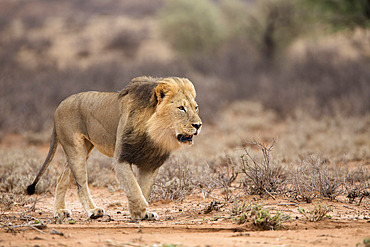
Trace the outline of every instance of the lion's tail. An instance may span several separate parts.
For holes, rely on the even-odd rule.
[[[58,143],[58,140],[56,132],[55,127],[53,129],[52,138],[50,144],[50,148],[47,156],[41,169],[35,179],[33,183],[27,187],[27,194],[31,195],[35,193],[35,189],[36,185],[41,177],[44,173],[48,167],[52,160],[56,151]]]

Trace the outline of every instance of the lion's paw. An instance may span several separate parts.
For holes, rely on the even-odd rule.
[[[158,220],[159,218],[158,214],[154,212],[148,212],[148,210],[145,214],[144,218],[141,219],[144,220]]]
[[[136,213],[131,212],[131,217],[133,221],[147,220],[151,221],[152,220],[158,220],[159,217],[157,213],[148,211],[143,211],[145,212],[138,213],[134,214]]]
[[[57,210],[54,214],[54,218],[59,222],[63,221],[63,219],[71,217],[72,215],[71,211],[67,209],[61,209]]]
[[[104,216],[105,214],[105,210],[102,208],[101,208],[98,207],[94,209],[89,211],[89,218],[94,219],[96,219]]]

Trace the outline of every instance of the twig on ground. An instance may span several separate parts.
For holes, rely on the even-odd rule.
[[[52,228],[52,231],[51,229],[50,234],[53,234],[63,236],[65,237],[65,234],[62,232],[55,230],[57,229]]]
[[[266,188],[264,188],[265,192],[272,198],[274,199],[272,200],[276,200],[276,197],[271,194]]]

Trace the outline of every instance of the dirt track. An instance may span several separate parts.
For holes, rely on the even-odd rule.
[[[243,246],[247,245],[256,246],[348,246],[354,246],[365,238],[369,228],[364,224],[357,224],[339,229],[324,229],[292,230],[270,231],[250,231],[241,228],[216,226],[212,227],[176,226],[168,227],[144,226],[141,223],[134,226],[111,226],[109,227],[97,224],[86,226],[70,226],[50,225],[49,228],[62,232],[65,236],[52,235],[48,233],[44,234],[34,231],[29,230],[24,233],[13,235],[9,234],[3,235],[1,245],[8,246],[14,245],[19,246],[27,245],[36,246],[76,246],[80,245],[91,246],[141,246],[158,244],[157,246],[162,244],[186,246]]]
[[[312,208],[312,204],[298,204],[290,202],[283,198],[275,200],[265,198],[263,201],[254,197],[244,197],[248,201],[258,201],[273,212],[277,210],[291,214],[293,220],[283,224],[284,230],[266,231],[258,231],[251,222],[244,225],[238,225],[231,219],[229,211],[232,203],[226,204],[218,211],[217,210],[205,215],[204,210],[214,199],[210,198],[203,199],[200,195],[192,195],[182,202],[162,201],[155,202],[150,205],[160,216],[160,220],[153,222],[131,222],[126,207],[125,198],[121,191],[112,193],[105,189],[92,188],[92,194],[97,204],[104,207],[111,218],[107,217],[97,220],[87,220],[76,195],[75,189],[71,189],[67,202],[68,207],[72,209],[75,225],[65,221],[61,224],[55,224],[52,215],[53,195],[40,196],[36,205],[36,209],[32,216],[45,223],[47,228],[37,230],[25,227],[15,228],[18,233],[6,233],[7,227],[2,228],[0,234],[0,246],[154,246],[174,246],[243,246],[247,245],[258,246],[354,246],[370,236],[369,210],[365,207],[345,204],[338,202],[322,201],[321,203],[332,206],[334,210],[331,214],[332,218],[317,222],[307,222],[297,211],[297,207]],[[26,213],[30,205],[25,208],[19,207],[7,213],[7,217],[15,216],[11,221],[13,226],[26,223],[21,219],[32,215]],[[50,234],[51,230],[62,235]]]

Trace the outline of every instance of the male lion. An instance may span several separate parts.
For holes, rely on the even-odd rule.
[[[120,93],[86,92],[73,95],[64,100],[58,107],[54,115],[54,127],[49,152],[43,165],[33,183],[27,187],[28,194],[33,194],[37,183],[53,158],[59,141],[66,155],[66,167],[57,182],[54,207],[54,216],[60,219],[71,216],[71,212],[66,209],[65,198],[67,188],[74,179],[77,184],[79,198],[89,218],[98,218],[105,214],[104,209],[96,206],[92,199],[89,191],[87,179],[86,162],[94,146],[106,156],[113,157],[116,175],[127,196],[130,215],[133,220],[152,219],[158,219],[157,213],[148,211],[148,202],[151,189],[159,167],[166,161],[172,151],[179,148],[183,144],[192,144],[193,136],[200,132],[202,124],[195,99],[196,93],[193,85],[188,79],[175,77],[163,78],[138,77],[133,79]],[[132,168],[132,163],[138,167],[138,176],[136,181]]]

